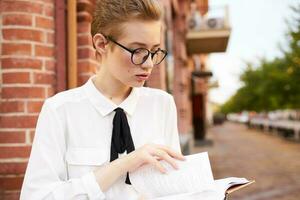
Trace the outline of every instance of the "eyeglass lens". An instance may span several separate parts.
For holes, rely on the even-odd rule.
[[[141,64],[145,62],[148,58],[151,53],[147,49],[141,48],[139,48],[134,51],[132,55],[132,62],[135,64]],[[152,54],[152,60],[154,65],[156,65],[160,63],[164,58],[166,54],[166,53],[161,50],[159,50]]]

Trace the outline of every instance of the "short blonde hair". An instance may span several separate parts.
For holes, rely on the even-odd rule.
[[[100,33],[114,37],[115,40],[122,35],[121,24],[128,21],[133,20],[155,20],[153,21],[159,20],[162,16],[162,12],[158,0],[97,0],[92,22],[91,27],[91,32],[92,38],[95,34]]]

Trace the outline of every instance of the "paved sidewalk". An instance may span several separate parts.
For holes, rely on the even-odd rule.
[[[300,143],[289,141],[270,134],[261,132],[253,129],[248,129],[245,125],[230,123],[228,122],[223,125],[210,128],[206,138],[213,140],[214,144],[210,147],[194,147],[192,153],[208,151],[215,179],[228,177],[229,176],[244,177],[250,179],[255,179],[256,183],[235,193],[231,196],[230,200],[300,200]]]

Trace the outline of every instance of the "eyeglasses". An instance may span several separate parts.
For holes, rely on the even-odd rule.
[[[140,65],[144,63],[148,58],[151,54],[151,58],[154,65],[157,65],[161,63],[167,55],[167,51],[165,50],[160,49],[160,48],[153,52],[145,48],[130,49],[119,43],[115,41],[112,37],[108,36],[105,36],[107,40],[108,40],[114,43],[124,49],[131,53],[131,62],[136,65]]]

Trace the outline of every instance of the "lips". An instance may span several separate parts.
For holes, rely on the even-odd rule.
[[[149,76],[149,74],[139,74],[135,76],[140,76],[145,77]]]
[[[150,74],[137,74],[139,75],[134,75],[136,76],[138,80],[147,80],[148,79]]]

